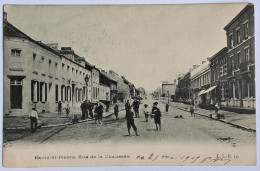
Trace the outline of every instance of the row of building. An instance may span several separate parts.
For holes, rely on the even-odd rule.
[[[255,95],[255,48],[254,41],[255,37],[254,26],[254,8],[253,4],[248,4],[244,9],[227,24],[224,28],[227,38],[227,46],[222,48],[221,50],[211,57],[208,57],[207,60],[203,61],[201,65],[193,65],[193,68],[184,74],[180,74],[178,78],[178,83],[175,94],[176,100],[184,102],[195,102],[199,104],[211,105],[217,103],[223,106],[228,106],[250,108],[256,108]]]
[[[4,12],[3,27],[3,45],[4,73],[3,77],[4,95],[4,114],[15,115],[28,113],[34,107],[41,112],[53,112],[57,110],[58,102],[61,101],[65,107],[68,103],[72,107],[79,107],[83,101],[88,100],[93,103],[100,101],[106,103],[112,103],[139,96],[139,92],[132,83],[128,81],[125,77],[119,75],[111,70],[107,72],[87,62],[84,57],[77,55],[71,47],[62,47],[58,49],[58,43],[46,44],[31,38],[7,21],[7,14]]]

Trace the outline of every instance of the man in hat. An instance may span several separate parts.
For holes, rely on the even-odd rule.
[[[135,118],[140,118],[139,113],[139,108],[140,102],[136,100],[136,99],[135,97],[133,104],[132,105],[134,110],[135,116]]]
[[[150,113],[154,114],[154,120],[156,127],[156,131],[158,131],[158,124],[159,126],[159,130],[161,130],[161,116],[162,116],[159,108],[157,107],[158,103],[159,102],[157,102],[153,103],[153,105],[152,112]]]
[[[134,114],[130,106],[130,109],[127,113],[126,115],[127,125],[129,136],[131,136],[130,130],[131,126],[134,130],[136,134],[136,136],[139,136],[137,132],[137,127],[135,125],[134,120],[134,116],[133,118]]]
[[[126,116],[131,109],[131,106],[129,102],[129,101],[128,99],[125,105],[125,106]]]
[[[36,132],[38,119],[38,114],[36,109],[34,108],[32,108],[31,112],[29,114],[31,126],[31,132]]]

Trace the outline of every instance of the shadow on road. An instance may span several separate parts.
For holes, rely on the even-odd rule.
[[[155,129],[146,129],[146,131],[155,131]]]

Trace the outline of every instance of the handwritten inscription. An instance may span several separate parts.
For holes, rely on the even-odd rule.
[[[218,154],[214,156],[203,156],[197,155],[199,156],[181,155],[161,155],[152,153],[148,156],[141,155],[137,155],[136,158],[138,160],[148,160],[152,161],[163,160],[174,160],[179,161],[183,163],[190,164],[207,164],[220,162],[217,164],[225,165],[229,163],[233,160],[236,160],[240,158],[236,155],[226,154]]]

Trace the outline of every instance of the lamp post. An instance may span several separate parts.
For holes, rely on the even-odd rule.
[[[88,101],[88,88],[89,76],[87,74],[84,79],[86,83],[86,98]]]

